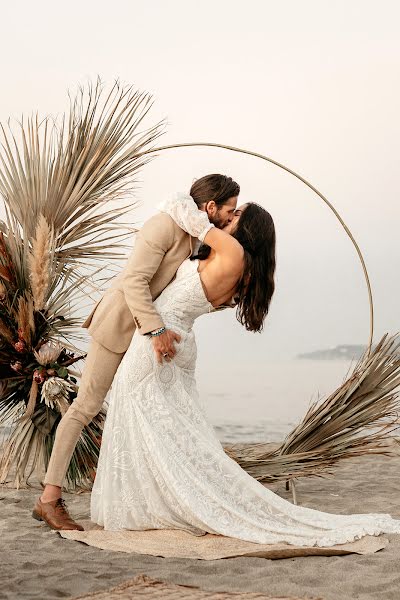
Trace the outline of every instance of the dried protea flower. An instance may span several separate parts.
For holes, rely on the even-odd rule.
[[[69,397],[70,392],[76,391],[76,386],[70,382],[59,377],[49,377],[43,384],[41,392],[41,401],[45,402],[46,405],[52,408],[55,408],[61,411],[65,408],[65,404]]]
[[[56,342],[51,342],[49,341],[42,345],[38,351],[34,351],[35,358],[40,365],[45,366],[52,363],[56,362],[59,356],[63,349],[63,347],[60,343]]]
[[[36,369],[33,374],[33,379],[34,379],[36,383],[41,384],[46,380],[46,371],[43,369]]]
[[[21,362],[20,361],[16,361],[10,364],[11,369],[12,369],[18,373],[22,371],[23,367]]]
[[[14,347],[16,351],[21,353],[24,352],[26,348],[25,343],[23,340],[20,340],[15,343],[14,342]]]

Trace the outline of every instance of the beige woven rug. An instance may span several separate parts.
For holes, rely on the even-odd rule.
[[[99,526],[89,521],[81,521],[86,531],[57,531],[63,538],[79,541],[88,545],[111,551],[145,554],[156,556],[209,560],[242,556],[251,556],[275,559],[315,555],[341,555],[354,553],[361,554],[368,554],[376,552],[386,547],[389,542],[387,538],[380,536],[366,536],[354,542],[325,548],[296,546],[283,543],[270,545],[254,543],[220,535],[208,534],[198,537],[181,530],[165,529],[157,529],[141,531],[105,531]]]
[[[86,599],[103,600],[132,600],[138,598],[148,598],[164,600],[200,600],[204,599],[211,600],[226,600],[230,599],[237,600],[306,600],[298,597],[287,597],[268,596],[261,593],[231,592],[215,592],[203,590],[196,586],[181,585],[155,580],[143,574],[139,574],[135,578],[121,584],[113,588],[77,597],[71,600],[82,600]],[[322,600],[322,598],[308,597],[311,600]]]

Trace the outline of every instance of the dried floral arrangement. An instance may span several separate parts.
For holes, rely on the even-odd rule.
[[[69,113],[56,121],[47,116],[40,122],[37,116],[22,121],[16,128],[1,126],[0,189],[6,216],[0,223],[0,426],[8,427],[9,432],[3,443],[0,465],[0,481],[11,480],[17,487],[27,482],[33,472],[42,472],[47,466],[58,422],[77,394],[79,372],[74,370],[75,363],[85,357],[75,344],[82,338],[79,313],[92,290],[96,291],[107,278],[100,279],[109,263],[124,257],[124,240],[136,230],[120,219],[134,208],[134,176],[150,159],[142,153],[162,132],[164,120],[147,129],[139,130],[143,120],[152,105],[151,96],[116,83],[107,91],[98,78],[96,83],[80,88],[74,98],[70,98]],[[90,486],[97,462],[104,419],[103,410],[83,431],[67,473],[70,488]]]

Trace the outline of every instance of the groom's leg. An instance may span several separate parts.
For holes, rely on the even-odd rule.
[[[53,448],[44,482],[48,486],[56,486],[61,488],[74,450],[83,428],[97,415],[102,406],[115,374],[124,354],[114,353],[92,339],[89,347],[77,397],[73,402],[60,422],[57,429]],[[42,495],[42,499],[46,502],[46,488]]]

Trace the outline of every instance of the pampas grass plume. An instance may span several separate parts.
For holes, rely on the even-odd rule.
[[[38,220],[34,239],[32,241],[32,249],[29,256],[29,263],[31,286],[33,301],[35,310],[39,311],[43,309],[47,299],[46,297],[50,282],[51,253],[54,241],[54,230],[48,223],[42,213]]]

